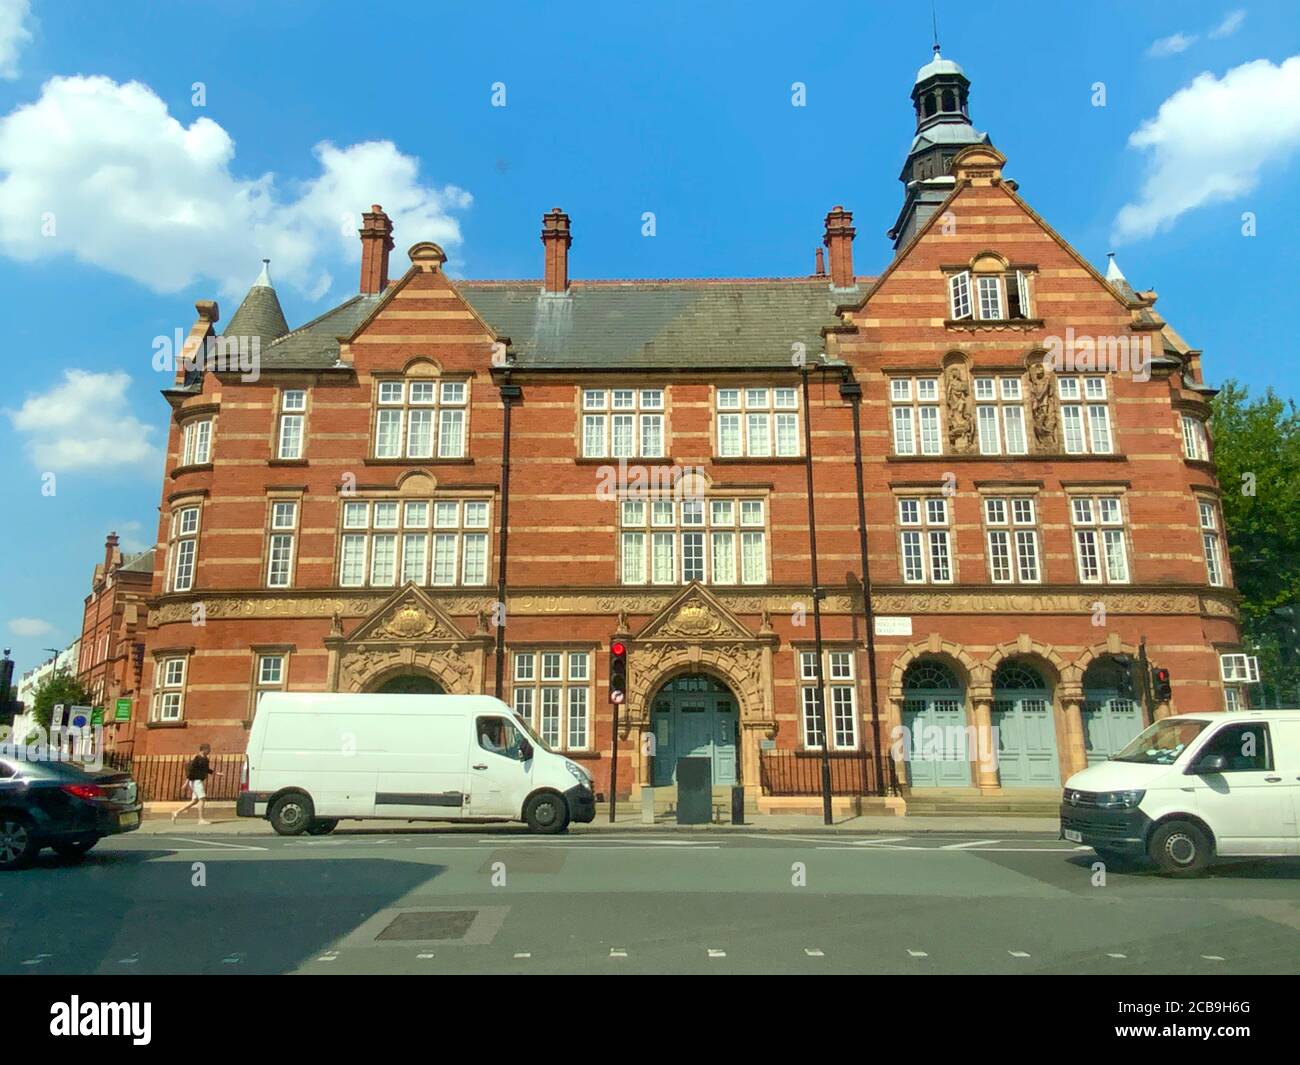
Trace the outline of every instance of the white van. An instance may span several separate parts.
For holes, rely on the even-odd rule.
[[[505,703],[488,696],[468,695],[289,693],[267,693],[260,701],[249,738],[246,767],[237,806],[239,816],[265,817],[281,835],[326,834],[344,818],[453,821],[524,821],[535,832],[560,833],[571,822],[591,822],[596,814],[591,776],[580,765],[552,751]]]
[[[1300,710],[1190,714],[1159,719],[1110,759],[1070,777],[1065,784],[1061,812],[1061,838],[1093,847],[1103,859],[1130,856],[1149,857],[1164,873],[1194,876],[1215,859],[1300,856]]]

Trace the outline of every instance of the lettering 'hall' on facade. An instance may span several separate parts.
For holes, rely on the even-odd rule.
[[[1173,698],[1155,711],[1232,709],[1241,692],[1221,679],[1220,656],[1241,646],[1206,422],[1214,390],[1203,383],[1201,359],[1155,311],[1156,293],[1134,291],[1113,263],[1099,273],[1024,202],[989,137],[971,126],[965,73],[936,53],[912,88],[917,130],[903,170],[904,204],[891,232],[895,254],[877,277],[855,272],[853,215],[839,205],[828,212],[814,274],[753,279],[570,280],[571,218],[557,208],[543,215],[541,281],[453,280],[437,244],[414,243],[406,270],[390,279],[393,226],[379,205],[363,214],[360,292],[309,323],[290,330],[265,269],[222,332],[257,340],[258,374],[181,368],[165,395],[172,414],[146,644],[147,720],[136,734],[137,755],[172,755],[207,740],[218,751],[241,751],[261,694],[274,690],[497,692],[608,789],[616,726],[604,669],[612,636],[628,641],[629,694],[618,720],[619,791],[672,783],[677,756],[711,756],[715,785],[742,783],[760,805],[777,806],[824,742],[846,769],[837,791],[871,790],[895,730],[965,729],[982,741],[952,758],[915,752],[896,769],[906,788],[1045,789],[1125,742],[1142,726],[1144,711],[1122,693],[1116,656],[1136,655],[1139,643],[1174,676]],[[1144,372],[1095,360],[1073,366],[1051,355],[1068,330],[1150,352]],[[869,688],[855,445],[860,439],[874,613],[878,721]],[[806,457],[811,444],[824,648],[819,671],[812,631]],[[186,344],[196,348],[218,332],[218,306],[202,301]]]

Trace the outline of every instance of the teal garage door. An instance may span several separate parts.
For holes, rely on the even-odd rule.
[[[971,783],[964,693],[952,671],[942,663],[931,660],[920,660],[910,665],[903,679],[904,697],[901,722],[906,730],[906,773],[911,788],[968,787]]]
[[[1040,674],[1030,666],[1015,662],[1004,662],[996,671],[993,684],[992,724],[997,731],[998,764],[1000,784],[1005,788],[1024,787],[1046,788],[1061,784],[1051,692]]]
[[[677,760],[684,757],[708,757],[712,759],[713,782],[715,786],[736,784],[738,719],[737,702],[728,688],[715,678],[705,675],[687,675],[674,680],[661,689],[652,702],[655,745],[653,778],[656,786],[664,786],[674,783]]]

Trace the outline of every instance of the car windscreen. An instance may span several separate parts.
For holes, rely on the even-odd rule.
[[[550,753],[555,753],[553,749],[536,733],[528,722],[516,714],[513,718],[515,722],[535,746],[538,746]]]
[[[1158,765],[1172,765],[1210,722],[1202,719],[1160,720],[1148,727],[1112,758],[1113,761]]]

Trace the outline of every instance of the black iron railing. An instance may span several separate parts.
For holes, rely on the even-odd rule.
[[[139,798],[143,801],[183,801],[192,797],[186,787],[187,767],[194,755],[163,755],[135,757],[111,751],[104,753],[104,768],[129,772],[138,784]],[[210,755],[209,762],[213,773],[206,782],[206,795],[209,800],[233,800],[237,798],[245,756],[241,754]]]
[[[821,751],[778,749],[760,751],[760,781],[765,796],[811,796],[821,794]],[[855,751],[836,751],[829,755],[832,795],[874,795],[879,793],[874,758],[871,752]],[[892,760],[886,758],[886,773],[892,766]]]

